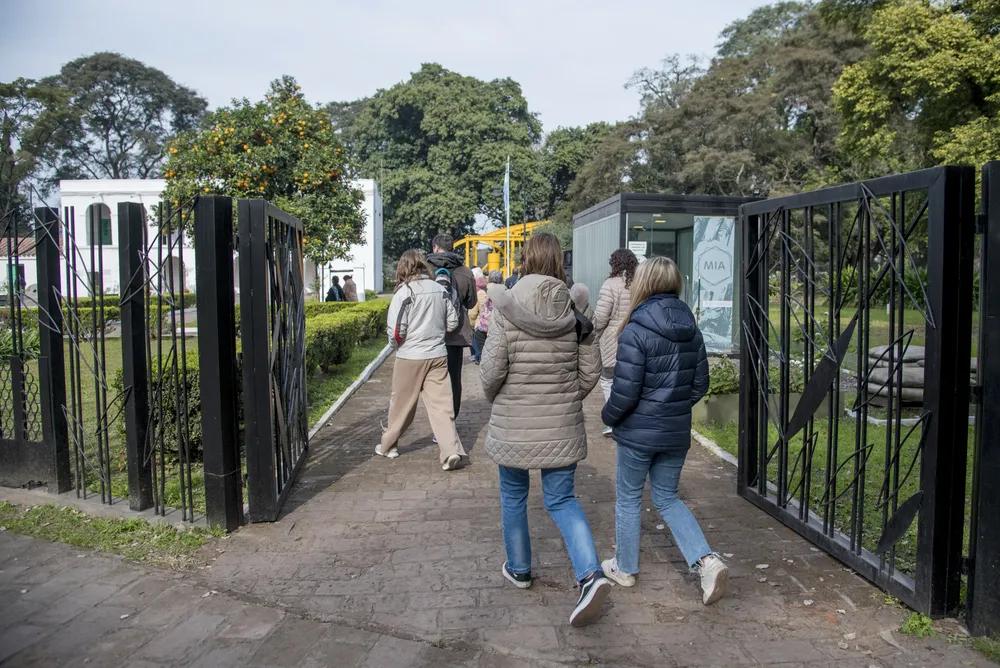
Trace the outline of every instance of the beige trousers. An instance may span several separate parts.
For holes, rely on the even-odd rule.
[[[456,429],[451,385],[448,373],[447,357],[424,360],[410,360],[395,358],[388,421],[388,426],[381,439],[380,451],[387,452],[398,445],[398,440],[411,424],[415,416],[418,399],[422,397],[434,435],[437,439],[442,463],[451,455],[466,456]]]

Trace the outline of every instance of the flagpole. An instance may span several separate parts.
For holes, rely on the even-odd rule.
[[[510,226],[509,186],[510,174],[510,160],[508,155],[507,161],[504,186],[504,198],[506,218],[506,270],[507,279],[511,276],[512,249],[511,245]]]

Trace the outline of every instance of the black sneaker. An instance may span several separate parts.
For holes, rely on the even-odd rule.
[[[598,571],[593,574],[580,585],[581,592],[579,600],[570,618],[571,626],[580,627],[593,623],[600,617],[603,604],[611,590],[611,582],[607,579],[602,571]]]
[[[531,587],[532,579],[530,572],[525,574],[517,574],[511,571],[506,561],[505,561],[502,568],[502,572],[505,578],[511,582],[515,586],[520,589],[526,589]]]

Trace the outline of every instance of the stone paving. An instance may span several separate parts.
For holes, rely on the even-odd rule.
[[[992,665],[965,645],[940,637],[916,641],[897,632],[906,613],[848,570],[735,495],[735,470],[697,446],[691,451],[680,489],[716,550],[726,555],[732,573],[729,595],[713,607],[702,607],[698,588],[654,510],[644,518],[639,584],[633,589],[614,588],[601,621],[585,629],[573,629],[567,621],[576,597],[571,569],[559,533],[543,509],[537,475],[529,504],[536,581],[529,591],[516,590],[499,575],[503,559],[496,468],[481,451],[490,408],[481,395],[475,366],[467,366],[459,431],[472,459],[470,466],[454,473],[441,472],[425,414],[419,413],[395,461],[371,457],[387,413],[391,358],[314,439],[311,453],[277,523],[250,526],[202,548],[200,569],[182,574],[151,572],[120,559],[0,533],[0,666],[380,666],[545,666],[597,664],[621,666],[797,666],[878,667]],[[590,456],[578,469],[577,491],[590,519],[602,558],[612,554],[614,535],[614,444],[600,437],[598,392],[587,402]]]

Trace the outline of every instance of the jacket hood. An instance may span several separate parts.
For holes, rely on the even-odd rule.
[[[439,253],[430,253],[427,257],[427,261],[434,266],[438,268],[445,268],[451,270],[464,265],[463,258],[454,252],[441,252]]]
[[[576,317],[573,311],[569,291],[565,283],[552,277],[530,274],[519,279],[513,288],[508,290],[498,285],[490,285],[487,294],[497,309],[521,330],[540,338],[556,338],[576,329]]]
[[[629,322],[633,322],[670,340],[678,342],[686,342],[692,340],[698,331],[694,316],[689,307],[674,294],[659,294],[650,298],[636,308]]]

